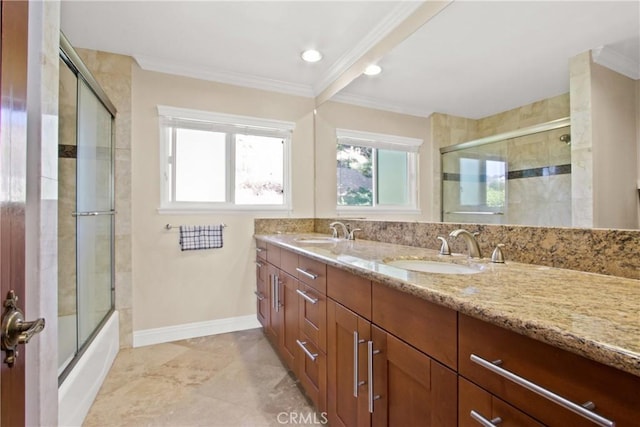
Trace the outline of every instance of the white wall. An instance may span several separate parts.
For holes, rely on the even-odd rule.
[[[160,204],[159,141],[157,105],[162,105],[296,122],[292,140],[292,158],[293,210],[289,215],[297,217],[313,217],[313,148],[313,99],[286,95],[142,70],[134,65],[132,76],[132,175],[133,317],[134,345],[137,333],[151,329],[251,315],[255,313],[255,252],[253,237],[253,218],[269,216],[265,213],[227,214],[223,213],[180,215],[159,214],[156,210]],[[177,230],[165,231],[164,224],[181,225],[217,224],[222,222],[228,225],[224,232],[224,247],[220,249],[181,252],[179,248]],[[285,212],[272,216],[286,216]]]
[[[426,118],[377,110],[335,102],[328,101],[317,108],[316,121],[316,164],[316,217],[336,217],[337,192],[336,157],[336,128],[355,130],[415,138],[424,140],[419,153],[419,206],[421,214],[365,214],[359,213],[346,215],[350,217],[364,217],[380,219],[407,220],[430,220],[433,188],[433,177],[428,168],[432,163],[432,154],[428,120]]]

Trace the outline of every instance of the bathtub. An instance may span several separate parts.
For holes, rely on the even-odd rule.
[[[114,361],[119,349],[119,329],[118,312],[114,311],[89,346],[60,386],[58,393],[58,425],[63,426],[81,426],[102,384]]]

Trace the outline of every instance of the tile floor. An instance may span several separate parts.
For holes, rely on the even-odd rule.
[[[315,414],[313,408],[301,392],[296,382],[284,367],[260,329],[244,331],[186,340],[120,351],[85,421],[84,426],[254,426],[319,425],[320,414]],[[297,424],[301,417],[311,423]]]

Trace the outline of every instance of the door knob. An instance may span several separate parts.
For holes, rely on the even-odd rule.
[[[1,335],[1,349],[6,352],[4,362],[12,368],[18,355],[17,345],[21,344],[26,344],[36,334],[42,331],[45,326],[45,318],[40,318],[34,321],[25,321],[23,312],[17,306],[18,298],[13,290],[7,293],[7,298],[4,302],[4,312],[2,318]]]

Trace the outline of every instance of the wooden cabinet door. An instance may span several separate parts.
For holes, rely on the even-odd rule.
[[[501,427],[542,427],[543,425],[534,419],[467,380],[459,376],[459,427],[479,427],[483,421],[489,421]]]
[[[279,322],[280,329],[279,338],[280,354],[290,369],[297,375],[298,368],[295,362],[299,348],[296,340],[299,338],[299,334],[298,319],[299,315],[298,308],[298,296],[297,292],[298,286],[298,280],[281,270],[277,277],[277,295],[279,302],[279,306],[277,312],[280,317]]]
[[[259,258],[256,262],[256,291],[255,291],[257,303],[257,318],[265,330],[265,332],[269,325],[270,309],[270,300],[268,267],[265,261]]]
[[[298,377],[305,391],[309,397],[314,403],[318,411],[322,412],[326,412],[327,400],[327,356],[301,331],[298,345],[300,348],[298,355]]]
[[[457,376],[454,372],[392,335],[373,325],[372,329],[373,355],[369,358],[373,363],[373,372],[372,391],[373,403],[372,426],[457,426]]]
[[[371,325],[368,321],[332,300],[327,301],[327,347],[328,373],[327,382],[328,418],[331,426],[370,426],[370,415],[368,410],[367,359],[367,343],[370,339]]]

